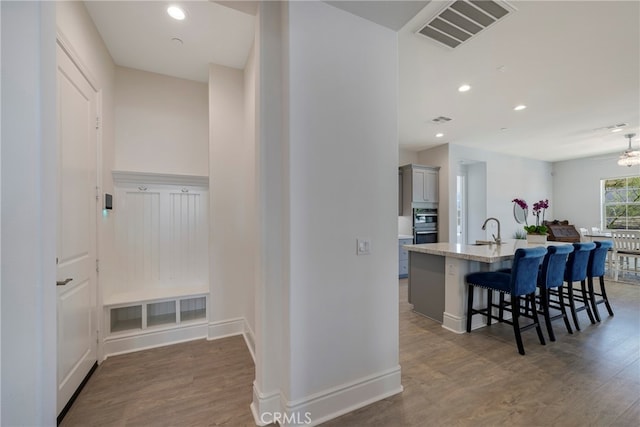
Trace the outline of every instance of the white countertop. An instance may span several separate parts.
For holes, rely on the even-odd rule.
[[[411,252],[416,252],[434,255],[445,256],[462,259],[488,263],[492,263],[511,259],[518,248],[523,248],[540,246],[542,245],[534,244],[529,245],[526,240],[505,239],[501,245],[463,245],[452,243],[437,243],[410,245],[403,245],[404,248]],[[547,245],[569,244],[564,242],[547,242]]]

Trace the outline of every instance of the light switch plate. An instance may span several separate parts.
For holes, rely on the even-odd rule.
[[[357,239],[357,255],[366,255],[371,253],[371,243],[370,239]]]

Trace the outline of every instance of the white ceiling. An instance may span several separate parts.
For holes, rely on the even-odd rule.
[[[208,83],[208,63],[214,63],[235,68],[243,69],[254,40],[255,26],[255,16],[209,1],[85,1],[88,11],[103,39],[115,63],[122,66]],[[171,4],[180,4],[188,15],[184,21],[177,21],[167,15],[166,9]],[[171,38],[178,38],[184,41],[182,45],[174,43]],[[251,6],[251,2],[241,2],[246,4]]]
[[[401,147],[416,151],[446,142],[550,161],[602,155],[613,159],[629,144],[623,135],[632,132],[640,135],[640,1],[515,1],[511,0],[515,12],[455,49],[446,48],[414,33],[450,2],[432,1],[421,10],[426,1],[332,1],[328,3],[399,32],[399,122]],[[90,1],[85,3],[114,60],[118,65],[206,82],[209,62],[243,69],[254,37],[256,2],[176,1],[187,10],[187,19],[179,23],[166,15],[167,1]],[[627,122],[622,132],[612,133],[605,127]],[[435,124],[430,121],[439,115],[452,118],[447,124]],[[473,86],[469,92],[459,93],[457,89],[462,82]],[[512,111],[514,106],[522,103],[529,107],[521,112]],[[185,42],[179,47],[170,40],[175,36]],[[633,144],[637,149],[640,139],[638,135]],[[434,136],[439,132],[446,134],[441,139]]]
[[[415,149],[447,142],[551,161],[624,151],[629,141],[622,136],[630,131],[640,135],[640,2],[634,1],[511,1],[517,10],[503,20],[487,28],[472,39],[452,50],[414,33],[444,6],[442,2],[432,2],[399,33],[400,81],[400,140],[402,145]],[[622,132],[616,133],[601,128],[618,123],[629,123]],[[431,119],[441,115],[453,120],[443,125],[432,124]],[[472,85],[470,92],[460,93],[456,90],[463,82]],[[512,109],[519,104],[527,104],[527,109],[517,112]],[[437,131],[446,134],[443,138],[435,138]]]

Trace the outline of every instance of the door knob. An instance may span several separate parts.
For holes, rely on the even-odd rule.
[[[62,281],[58,281],[56,282],[56,286],[63,286],[67,284],[68,283],[73,280],[72,278],[68,278]]]

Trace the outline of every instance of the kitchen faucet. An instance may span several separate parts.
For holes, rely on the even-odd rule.
[[[499,245],[501,244],[500,225],[500,224],[499,220],[493,217],[488,217],[490,218],[487,218],[482,226],[482,230],[486,230],[486,225],[488,221],[493,220],[497,223],[498,233],[497,238],[493,233],[492,236],[496,244]]]

